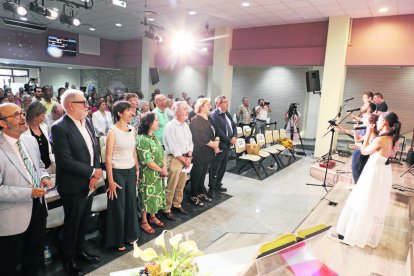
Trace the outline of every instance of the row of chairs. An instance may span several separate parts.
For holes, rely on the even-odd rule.
[[[284,146],[280,144],[280,141],[286,137],[286,132],[284,129],[276,130],[267,130],[264,134],[258,133],[255,137],[251,136],[251,128],[247,126],[242,127],[237,127],[237,131],[238,135],[237,141],[235,145],[235,150],[237,159],[245,161],[245,163],[238,171],[240,174],[244,167],[249,165],[253,168],[260,180],[262,177],[258,168],[262,167],[264,172],[267,174],[266,170],[263,165],[263,161],[269,157],[273,158],[275,162],[280,168],[285,166],[281,160],[279,155],[286,150],[290,152],[294,159],[296,159],[293,148],[289,149]],[[246,138],[250,143],[254,143],[260,145],[260,150],[258,155],[252,154],[247,153]]]

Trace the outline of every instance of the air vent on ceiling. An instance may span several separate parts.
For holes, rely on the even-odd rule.
[[[16,20],[11,18],[4,18],[3,16],[2,21],[5,27],[16,29],[24,29],[36,32],[43,32],[47,30],[47,26],[45,25],[35,23],[31,22],[25,21]]]

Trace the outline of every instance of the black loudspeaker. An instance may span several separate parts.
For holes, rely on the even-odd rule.
[[[306,80],[307,92],[320,92],[320,87],[319,70],[315,70],[313,71],[307,71],[306,74]]]
[[[150,76],[152,84],[153,85],[159,82],[159,76],[158,69],[157,67],[153,67],[151,68],[150,69]]]

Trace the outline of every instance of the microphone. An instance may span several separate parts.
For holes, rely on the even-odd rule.
[[[354,130],[363,130],[367,128],[366,126],[361,126],[359,127],[355,127]]]
[[[330,120],[328,121],[331,126],[339,126],[337,125],[335,120]]]
[[[354,97],[352,97],[350,98],[345,100],[345,102],[346,102],[350,101],[354,99]]]
[[[349,112],[360,111],[360,108],[355,108],[351,109],[349,109],[345,112]],[[348,101],[347,99],[346,101]],[[353,98],[352,97],[352,99],[353,99]]]

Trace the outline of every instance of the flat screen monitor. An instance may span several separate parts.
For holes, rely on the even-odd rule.
[[[69,56],[76,56],[77,48],[77,40],[75,39],[61,37],[57,36],[53,36],[49,35],[48,38],[48,47],[55,47],[61,50],[62,51],[62,55]]]

